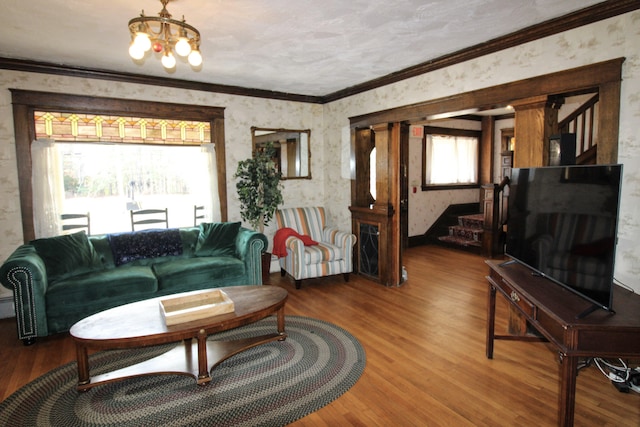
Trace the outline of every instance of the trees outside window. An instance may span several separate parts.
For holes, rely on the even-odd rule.
[[[65,213],[91,213],[91,234],[99,234],[130,230],[130,210],[143,209],[168,208],[170,227],[194,226],[194,205],[205,205],[208,188],[208,170],[202,158],[201,148],[197,146],[167,146],[87,143],[57,143],[62,163],[64,187],[61,210]]]

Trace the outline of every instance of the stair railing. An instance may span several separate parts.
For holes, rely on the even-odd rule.
[[[560,122],[558,124],[558,128],[561,133],[576,133],[576,157],[580,157],[591,150],[592,152],[595,151],[597,135],[594,134],[595,125],[594,121],[596,112],[597,104],[599,100],[599,95],[597,93],[582,105]]]
[[[499,254],[504,254],[504,225],[506,224],[508,212],[508,191],[505,191],[510,182],[509,177],[504,177],[502,181],[498,184],[493,183],[481,185],[481,207],[484,218],[484,231],[482,237],[482,254],[491,258]]]

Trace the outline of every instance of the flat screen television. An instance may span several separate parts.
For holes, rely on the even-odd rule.
[[[526,168],[513,169],[509,186],[508,216],[506,242],[506,254],[513,260],[525,265],[541,276],[545,277],[594,303],[593,309],[601,308],[613,312],[612,303],[613,280],[622,170],[622,165],[575,165],[569,166]]]

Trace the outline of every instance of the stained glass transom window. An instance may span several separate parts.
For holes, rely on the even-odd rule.
[[[35,111],[34,116],[37,139],[53,139],[57,141],[96,142],[115,142],[145,144],[187,145],[198,145],[211,142],[211,127],[209,122],[190,121],[135,117],[109,116],[103,115],[72,113],[46,112]]]

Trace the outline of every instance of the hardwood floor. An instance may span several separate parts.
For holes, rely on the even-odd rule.
[[[485,334],[487,283],[485,279],[488,270],[481,256],[433,246],[422,246],[406,250],[403,263],[408,271],[408,281],[400,288],[387,288],[355,275],[346,284],[341,276],[303,281],[301,290],[296,290],[291,278],[281,278],[278,272],[270,275],[271,285],[281,286],[290,291],[286,314],[314,317],[340,325],[358,338],[366,350],[367,366],[361,378],[349,391],[327,406],[293,424],[297,426],[415,426],[419,425],[492,426],[556,426],[560,371],[557,356],[547,344],[496,340],[493,361],[485,357]],[[75,360],[74,346],[66,333],[39,340],[34,346],[24,347],[16,338],[14,319],[0,320],[0,398],[4,399],[18,388],[51,369]],[[577,381],[576,426],[640,426],[640,393],[619,393],[594,366],[581,370]],[[496,331],[505,331],[507,316],[506,303],[498,297]]]

